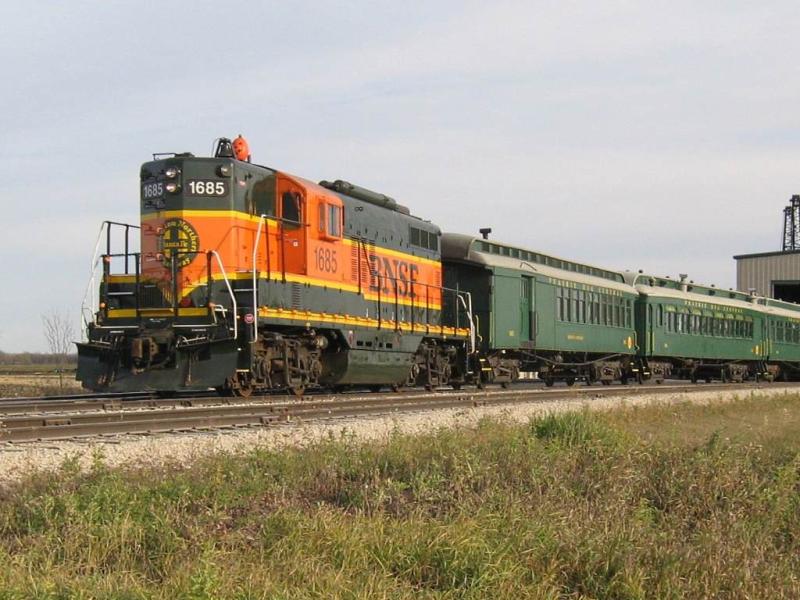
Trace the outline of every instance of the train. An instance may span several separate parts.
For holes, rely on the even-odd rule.
[[[164,394],[215,389],[219,394],[246,397],[256,392],[286,391],[300,396],[310,389],[386,388],[507,385],[520,381],[611,384],[672,379],[729,381],[795,379],[800,375],[800,305],[678,279],[604,268],[489,239],[488,228],[478,236],[446,232],[387,195],[339,179],[315,182],[270,167],[254,164],[245,138],[218,138],[212,157],[185,152],[156,154],[140,168],[140,216],[138,224],[104,221],[95,249],[93,274],[82,309],[86,339],[78,344],[77,379],[88,389],[99,391],[153,391]]]

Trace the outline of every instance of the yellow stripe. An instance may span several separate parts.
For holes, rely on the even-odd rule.
[[[259,307],[259,317],[295,321],[305,323],[312,321],[362,327],[377,328],[380,323],[381,328],[394,329],[397,324],[392,320],[383,320],[379,322],[377,319],[342,315],[336,315],[305,311]],[[469,337],[469,329],[449,327],[437,325],[423,325],[419,323],[414,323],[413,332],[420,333],[438,334],[444,336]],[[109,309],[108,314],[108,319],[136,318],[136,309]],[[139,313],[140,317],[149,317],[172,316],[173,312],[169,309],[140,309]],[[196,316],[205,316],[209,313],[206,308],[179,308],[179,317]],[[403,332],[412,332],[411,322],[399,322],[398,329]]]
[[[271,318],[304,322],[315,321],[345,325],[377,328],[379,324],[384,328],[393,328],[397,325],[400,331],[412,332],[412,324],[401,320],[398,325],[394,320],[383,320],[379,322],[377,319],[344,315],[336,315],[325,313],[287,309],[259,307],[259,318]],[[441,335],[452,335],[460,337],[469,337],[469,329],[439,326],[440,325],[424,325],[414,322],[413,331],[421,333],[437,333]]]
[[[248,221],[256,224],[262,221],[261,216],[252,215],[240,211],[226,210],[177,210],[175,211],[162,211],[141,215],[141,221],[146,221],[156,219],[163,219],[193,217],[220,218],[228,218]],[[277,226],[277,221],[273,219],[267,218],[267,223],[273,226]]]
[[[139,311],[139,316],[144,317],[152,317],[173,316],[173,310],[160,308],[141,308]],[[108,318],[136,318],[136,309],[108,309]],[[208,309],[204,307],[200,308],[178,308],[178,317],[199,316],[206,316],[208,313]]]

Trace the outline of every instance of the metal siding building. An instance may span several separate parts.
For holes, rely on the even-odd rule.
[[[772,252],[738,255],[733,257],[737,262],[737,289],[744,291],[755,289],[757,295],[777,298],[794,302],[800,302],[800,250],[782,252]]]

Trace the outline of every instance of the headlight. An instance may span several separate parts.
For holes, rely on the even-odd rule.
[[[177,192],[179,189],[179,185],[174,182],[170,182],[165,185],[165,188],[168,192],[173,193]]]
[[[165,172],[165,176],[170,179],[174,179],[178,174],[178,170],[173,167],[169,167],[171,168],[167,168]]]
[[[230,166],[225,164],[221,165],[219,165],[217,169],[217,174],[222,177],[226,177],[230,175]]]

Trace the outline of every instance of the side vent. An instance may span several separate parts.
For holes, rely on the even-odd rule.
[[[297,283],[291,283],[291,290],[292,308],[297,309],[301,308],[301,285]]]
[[[351,280],[354,284],[358,285],[359,269],[359,243],[355,240],[353,240],[354,244],[351,247]]]

